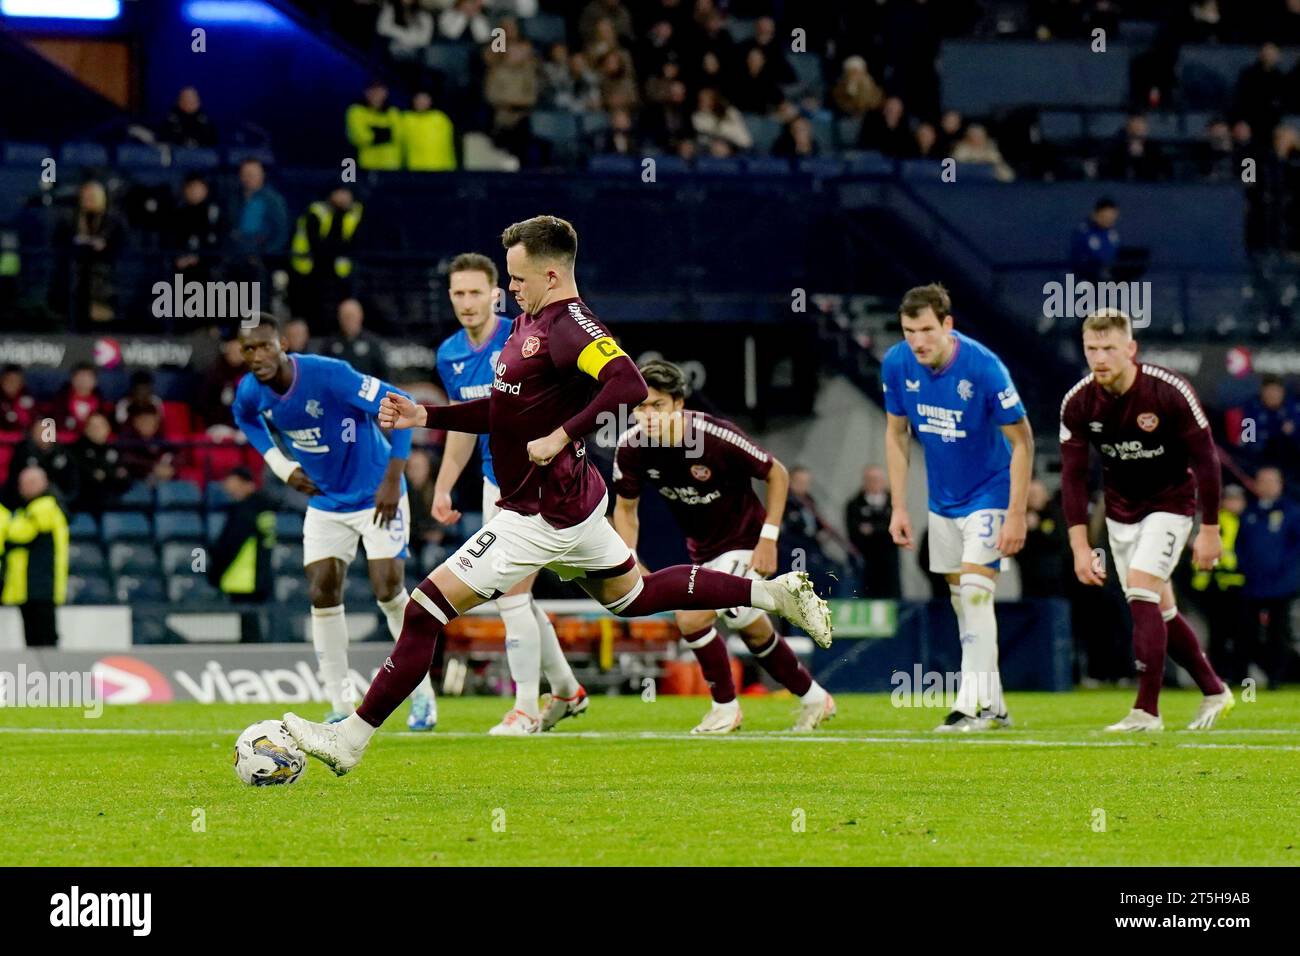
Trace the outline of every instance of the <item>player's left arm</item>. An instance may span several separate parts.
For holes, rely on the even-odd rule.
[[[372,522],[386,528],[400,508],[402,475],[412,446],[412,433],[408,430],[386,430],[390,443],[390,455],[383,476],[374,492],[375,509]],[[384,396],[394,393],[410,400],[410,395],[377,377],[361,374],[345,364],[346,374],[332,377],[338,396],[350,407],[369,416],[378,417],[380,406]]]
[[[631,418],[633,409],[645,399],[648,389],[638,368],[608,333],[596,337],[567,316],[556,322],[552,329],[550,343],[552,360],[558,368],[575,367],[598,382],[600,387],[588,405],[548,435],[530,441],[527,446],[530,460],[539,465],[548,464],[570,442],[591,432],[609,416],[617,423]]]
[[[780,460],[772,455],[770,468],[766,477],[766,516],[759,540],[754,549],[749,568],[766,578],[777,571],[777,542],[787,503],[789,483],[789,472]]]
[[[1034,439],[1024,406],[1004,364],[995,358],[987,369],[987,400],[991,406],[992,420],[998,424],[1012,448],[1010,468],[1010,493],[1006,518],[998,535],[997,548],[1005,556],[1012,556],[1022,549],[1027,534],[1026,517],[1028,486],[1033,473]]]

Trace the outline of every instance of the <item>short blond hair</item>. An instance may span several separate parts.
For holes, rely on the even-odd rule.
[[[1129,316],[1121,310],[1116,308],[1108,308],[1095,312],[1087,317],[1083,324],[1082,330],[1085,334],[1090,331],[1097,332],[1117,331],[1127,337],[1131,337],[1131,321]]]

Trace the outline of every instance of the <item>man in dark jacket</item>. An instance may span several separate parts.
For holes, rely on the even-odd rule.
[[[232,501],[222,532],[210,549],[207,571],[208,580],[237,604],[261,603],[270,596],[272,584],[271,557],[276,541],[276,523],[274,506],[263,492],[259,491],[251,473],[242,466],[233,470],[223,482],[223,488]],[[242,613],[242,639],[246,642],[261,641],[260,626],[256,610]]]
[[[1245,578],[1244,591],[1251,607],[1251,622],[1256,631],[1262,622],[1265,630],[1264,644],[1253,657],[1265,670],[1270,688],[1282,684],[1285,680],[1292,648],[1291,609],[1300,586],[1300,509],[1284,497],[1282,473],[1276,468],[1266,467],[1256,474],[1257,501],[1247,509],[1242,518],[1237,544],[1238,561]]]
[[[892,512],[887,478],[883,469],[876,464],[864,468],[862,490],[846,504],[845,525],[849,540],[862,555],[864,568],[861,595],[870,598],[896,598],[900,596],[898,551],[888,531]]]

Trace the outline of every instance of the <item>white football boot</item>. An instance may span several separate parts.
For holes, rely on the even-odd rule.
[[[358,764],[365,751],[365,746],[354,748],[345,741],[337,724],[313,723],[291,713],[285,713],[283,719],[285,728],[288,733],[305,753],[322,761],[338,776],[343,776]]]
[[[488,735],[495,736],[524,736],[538,733],[541,729],[541,722],[539,718],[528,714],[522,710],[516,708],[508,712],[498,724],[494,726],[488,731]]]
[[[1150,714],[1143,710],[1135,708],[1124,718],[1118,722],[1106,727],[1105,730],[1111,732],[1155,732],[1165,730],[1161,717]]]
[[[991,729],[995,726],[992,718],[977,716],[972,717],[959,711],[953,711],[945,718],[945,722],[935,728],[935,732],[948,733],[964,733],[985,731]]]
[[[1235,706],[1235,699],[1231,689],[1225,683],[1223,691],[1218,694],[1205,696],[1199,706],[1195,716],[1186,729],[1193,730],[1211,729],[1219,716],[1224,715]]]
[[[823,723],[835,717],[837,713],[836,705],[832,695],[827,691],[821,700],[801,704],[800,713],[793,728],[794,732],[810,732],[816,729]]]
[[[714,704],[710,710],[698,725],[689,732],[693,735],[721,735],[731,733],[740,729],[742,722],[742,715],[738,701],[734,700],[724,704]]]
[[[549,695],[541,715],[541,730],[545,732],[552,730],[562,719],[579,716],[585,713],[589,705],[588,694],[580,685],[574,696],[567,698],[553,694]]]
[[[828,603],[816,594],[810,579],[806,572],[789,572],[763,583],[776,602],[775,613],[806,632],[819,647],[828,648],[832,641],[832,624]]]

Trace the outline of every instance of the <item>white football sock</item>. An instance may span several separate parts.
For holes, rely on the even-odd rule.
[[[341,736],[346,743],[353,749],[362,749],[367,745],[376,728],[372,726],[354,712],[337,725]]]
[[[977,716],[982,709],[989,709],[995,714],[1002,714],[1005,710],[998,666],[997,627],[994,609],[994,580],[979,574],[961,574],[960,594],[962,630],[961,680],[954,709],[969,716]]]
[[[385,617],[388,629],[395,642],[400,638],[404,617],[405,610],[410,600],[409,592],[403,587],[395,596],[386,601],[376,601]],[[410,697],[414,698],[422,694],[429,697],[434,696],[434,690],[429,676],[427,673]]]
[[[775,611],[777,606],[775,600],[768,590],[769,582],[755,579],[751,584],[751,594],[749,606],[767,611]]]
[[[356,693],[349,678],[348,657],[348,634],[344,607],[340,605],[326,608],[311,608],[311,637],[316,654],[323,688],[333,711],[350,714],[355,708]]]
[[[579,684],[562,650],[552,622],[536,601],[530,596],[530,605],[539,630],[541,645],[541,670],[549,685],[553,695],[564,698],[571,698],[578,693]]]
[[[949,583],[950,601],[956,616],[958,624],[959,635],[965,632],[965,617],[962,604],[960,584]]]
[[[825,700],[827,692],[814,680],[811,684],[809,690],[799,697],[802,702],[807,704]]]
[[[507,661],[509,669],[516,686],[516,708],[533,717],[539,717],[541,638],[538,623],[531,610],[531,595],[520,594],[497,598],[497,608],[505,625]]]

